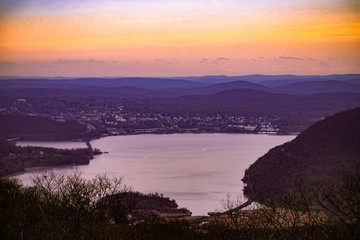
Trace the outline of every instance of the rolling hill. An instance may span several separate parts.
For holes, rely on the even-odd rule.
[[[310,94],[317,93],[340,92],[360,92],[360,85],[342,81],[329,80],[327,81],[313,81],[299,82],[286,85],[284,85],[274,88],[280,91],[281,91],[292,94]]]
[[[266,75],[256,74],[254,75],[234,76],[218,75],[194,77],[188,77],[174,78],[176,79],[180,79],[200,82],[213,84],[218,83],[238,81],[246,81],[255,83],[263,85],[269,87],[273,87],[290,84],[295,82],[318,81],[334,80],[341,81],[346,81],[346,82],[360,80],[360,74],[344,74],[322,75]]]
[[[333,182],[334,186],[341,180],[343,176],[360,166],[360,108],[344,111],[317,122],[305,130],[292,141],[276,147],[261,157],[245,171],[245,175],[242,182],[249,185],[244,188],[244,194],[256,201],[263,202],[277,192],[287,192],[296,189],[296,183],[300,182],[307,185],[316,183],[324,180]]]
[[[237,76],[212,76],[176,78],[115,78],[109,79],[109,78],[49,79],[26,78],[6,79],[0,80],[0,91],[2,96],[17,96],[19,97],[36,95],[42,97],[60,96],[71,97],[77,96],[86,97],[98,97],[125,98],[130,97],[141,98],[145,98],[149,97],[154,98],[173,97],[193,95],[209,95],[218,93],[223,91],[239,89],[248,89],[274,93],[295,94],[307,94],[337,92],[360,92],[360,88],[358,84],[360,76],[356,74],[348,75],[310,76],[282,75],[259,75]]]
[[[219,92],[215,94],[205,95],[194,95],[171,98],[145,99],[145,100],[139,99],[135,101],[128,101],[125,105],[129,111],[140,112],[180,113],[189,114],[231,114],[239,114],[257,116],[269,115],[308,118],[319,118],[333,114],[344,109],[358,107],[360,106],[360,93],[329,93],[305,95],[291,95],[274,93],[245,89],[236,89]]]

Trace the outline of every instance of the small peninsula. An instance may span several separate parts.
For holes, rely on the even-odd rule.
[[[39,168],[44,168],[57,166],[74,165],[88,164],[91,159],[92,159],[94,154],[101,154],[100,150],[96,149],[89,148],[71,149],[60,149],[40,147],[34,147],[30,146],[24,147],[16,146],[15,144],[11,143],[4,139],[0,137],[0,177],[4,177],[9,175],[34,169]]]

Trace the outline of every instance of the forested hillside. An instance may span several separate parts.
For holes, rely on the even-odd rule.
[[[44,140],[48,141],[65,140],[70,140],[81,139],[87,131],[87,127],[86,124],[81,124],[77,121],[72,120],[62,121],[61,122],[49,119],[44,117],[14,114],[9,114],[5,115],[0,115],[0,136],[7,138],[19,138],[22,140]]]
[[[292,141],[276,147],[260,158],[246,170],[243,180],[248,186],[244,188],[244,193],[248,196],[260,202],[270,197],[275,193],[280,192],[293,191],[299,182],[303,185],[308,185],[322,181],[332,182],[334,188],[342,178],[350,173],[360,166],[360,108],[339,112],[338,113],[314,124],[304,131],[296,138]]]

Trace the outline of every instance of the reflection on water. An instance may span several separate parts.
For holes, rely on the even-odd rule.
[[[205,214],[216,209],[221,209],[220,201],[226,197],[226,192],[234,196],[241,195],[243,185],[241,181],[246,168],[271,148],[284,142],[292,140],[295,136],[278,136],[235,134],[176,134],[172,135],[150,135],[116,136],[99,139],[91,142],[93,146],[109,153],[97,156],[91,161],[89,165],[58,168],[53,168],[56,173],[67,174],[77,169],[82,171],[85,178],[90,179],[99,174],[105,173],[109,175],[123,176],[126,184],[132,186],[134,190],[149,193],[158,192],[175,199],[181,207],[188,207],[194,215]],[[17,176],[26,184],[31,184],[30,176],[37,172],[33,172]],[[64,146],[60,143],[59,147]]]

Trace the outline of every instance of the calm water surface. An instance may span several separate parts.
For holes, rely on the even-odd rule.
[[[67,174],[77,169],[83,172],[85,178],[90,179],[99,174],[105,173],[109,176],[123,176],[125,184],[132,186],[134,190],[146,193],[153,193],[158,192],[175,199],[180,207],[185,207],[191,210],[194,215],[206,214],[211,211],[222,209],[221,200],[226,198],[226,194],[230,193],[233,197],[242,196],[243,185],[241,181],[245,171],[256,159],[264,154],[273,147],[291,140],[296,136],[279,136],[236,134],[174,134],[172,135],[150,135],[116,136],[108,137],[92,141],[92,146],[110,153],[97,156],[88,165],[56,168],[50,169],[56,172]],[[15,176],[27,184],[31,184],[31,176],[41,172],[31,172]],[[70,148],[74,145],[66,143],[52,143],[51,147]],[[41,146],[49,146],[48,143],[35,143]]]

